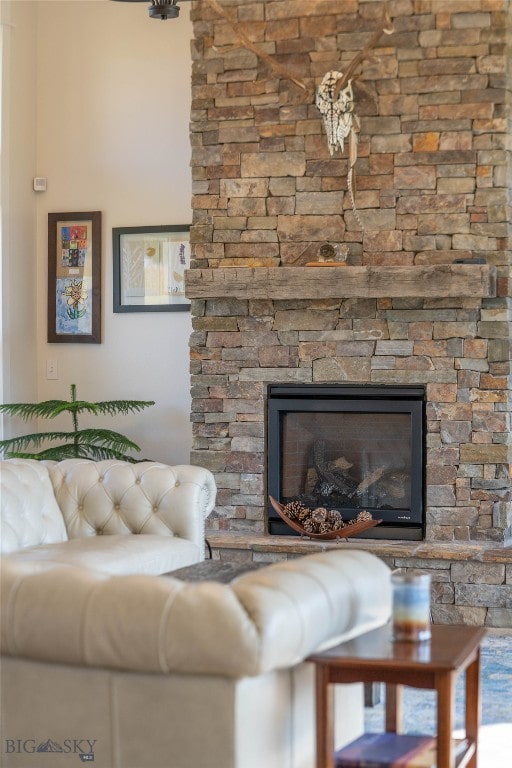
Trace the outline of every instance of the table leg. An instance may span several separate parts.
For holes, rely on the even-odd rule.
[[[333,688],[329,681],[329,676],[327,668],[320,664],[316,665],[315,685],[316,689],[316,768],[334,768],[333,762],[334,740],[333,692]]]
[[[388,732],[400,733],[402,729],[403,715],[403,686],[392,684],[386,684],[385,717],[385,730]]]
[[[468,768],[477,768],[478,731],[479,727],[481,707],[480,694],[480,649],[478,649],[475,660],[466,670],[466,687],[465,696],[466,702],[465,721],[466,737],[469,741],[474,743],[474,753],[468,764]]]
[[[438,768],[455,768],[455,755],[452,746],[452,737],[454,721],[455,692],[454,677],[454,673],[450,672],[445,672],[436,675],[437,705],[437,764]]]

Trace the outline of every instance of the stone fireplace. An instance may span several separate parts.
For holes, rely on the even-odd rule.
[[[207,523],[218,556],[274,558],[298,555],[314,544],[267,534],[266,401],[268,385],[283,384],[423,387],[425,394],[425,536],[421,542],[358,542],[393,564],[432,572],[436,620],[512,626],[512,511],[510,475],[511,354],[510,129],[505,116],[510,107],[510,20],[503,0],[396,0],[388,4],[395,32],[378,42],[378,62],[365,62],[355,95],[355,110],[360,118],[354,213],[347,185],[347,152],[330,157],[320,116],[314,104],[314,89],[328,69],[341,69],[364,44],[383,7],[373,0],[222,0],[231,19],[259,47],[289,69],[308,87],[306,93],[285,77],[277,76],[255,53],[242,47],[235,28],[199,1],[191,3],[194,23],[191,138],[193,185],[192,267],[187,276],[187,292],[192,301],[191,373],[194,446],[190,460],[213,470],[219,487],[216,511]],[[347,264],[306,266],[319,260],[323,245],[343,246]]]
[[[494,385],[496,377],[475,369],[488,368],[487,355],[501,357],[502,343],[480,337],[478,329],[484,329],[482,296],[492,296],[495,288],[493,267],[475,265],[456,265],[431,269],[410,267],[405,269],[381,268],[386,275],[393,274],[397,288],[412,293],[460,293],[464,298],[424,298],[413,295],[396,298],[250,299],[264,275],[269,280],[268,293],[298,293],[313,292],[347,292],[351,267],[264,268],[192,270],[188,277],[188,294],[209,297],[193,300],[192,375],[195,447],[191,458],[215,471],[220,491],[216,516],[210,523],[218,529],[260,533],[266,531],[265,424],[267,385],[279,383],[346,383],[371,385],[424,386],[426,394],[426,539],[438,541],[468,540],[505,542],[511,531],[507,447],[509,413],[498,406],[508,400],[506,391],[479,389],[476,383]],[[373,275],[381,271],[361,269],[369,284],[357,290],[367,294],[390,290],[388,285],[372,288]],[[276,272],[288,276],[288,288],[273,279]],[[235,293],[239,298],[212,295]]]
[[[423,387],[393,387],[364,385],[314,384],[269,385],[266,395],[266,493],[284,504],[297,501],[312,509],[337,510],[345,522],[357,519],[359,512],[368,512],[382,523],[360,535],[364,538],[422,540],[425,526],[423,482],[424,472],[424,411],[425,391]],[[267,511],[269,534],[289,535],[293,532],[268,502]]]

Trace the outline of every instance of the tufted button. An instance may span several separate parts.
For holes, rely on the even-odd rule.
[[[140,484],[141,481],[140,478],[138,478],[135,480],[135,484]]]
[[[155,514],[158,513],[158,506],[154,506],[153,509],[153,511]]]
[[[103,529],[97,529],[96,531],[96,535],[100,536],[103,535]]]
[[[115,507],[113,507],[117,510],[120,510],[121,507],[120,504],[115,504]]]
[[[178,479],[175,483],[175,487],[179,487],[180,483]]]
[[[103,474],[98,477],[98,481],[99,483],[103,482],[104,478]]]
[[[78,510],[81,512],[82,512],[84,508],[83,504],[79,504],[78,506]]]

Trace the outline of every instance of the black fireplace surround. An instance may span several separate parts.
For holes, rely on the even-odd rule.
[[[266,452],[267,494],[284,503],[298,499],[311,508],[321,507],[339,510],[344,520],[354,519],[361,510],[368,510],[375,519],[382,519],[381,524],[359,535],[366,538],[421,540],[425,535],[424,487],[425,388],[421,386],[396,386],[337,384],[270,384],[267,389]],[[294,532],[268,504],[268,529],[271,534],[294,536]]]

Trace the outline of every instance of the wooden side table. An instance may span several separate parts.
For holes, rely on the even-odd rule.
[[[333,768],[333,720],[332,685],[337,683],[372,682],[380,681],[386,683],[386,731],[400,733],[402,721],[402,685],[437,691],[437,768],[477,768],[478,731],[480,719],[480,645],[486,633],[484,628],[455,625],[432,625],[432,640],[425,642],[393,642],[391,635],[391,625],[386,626],[320,653],[312,655],[307,659],[315,664],[316,680],[317,768]],[[465,674],[466,699],[465,704],[465,726],[468,745],[466,752],[456,760],[452,745],[452,733],[454,728],[455,680],[463,670]]]

